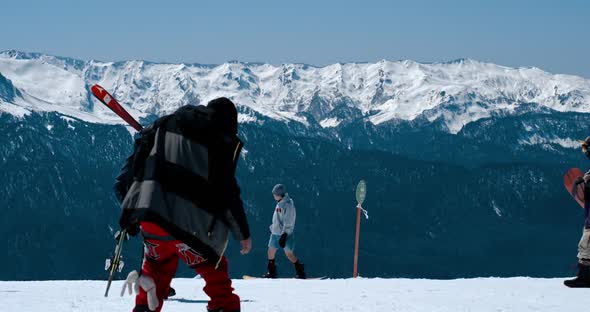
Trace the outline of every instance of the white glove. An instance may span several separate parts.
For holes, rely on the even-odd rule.
[[[155,311],[159,304],[157,297],[156,290],[156,286],[154,281],[151,277],[143,275],[139,276],[138,272],[134,270],[128,274],[128,276],[123,285],[120,296],[124,296],[126,287],[130,296],[132,293],[132,286],[135,291],[138,295],[140,286],[147,294],[148,307],[151,311]]]

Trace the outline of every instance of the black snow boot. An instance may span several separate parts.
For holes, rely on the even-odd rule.
[[[590,288],[590,266],[580,263],[578,263],[578,272],[576,278],[569,280],[564,281],[564,285],[571,288]]]
[[[274,258],[273,260],[268,260],[267,269],[267,273],[262,277],[267,278],[273,278],[271,279],[277,278],[277,269]]]
[[[133,310],[133,312],[153,312],[149,309],[148,305],[137,305]]]
[[[296,273],[295,277],[298,279],[306,279],[307,277],[304,268],[304,264],[303,264],[298,261],[294,264],[294,265]]]
[[[167,295],[165,299],[167,299],[176,295],[175,289],[171,287],[169,287],[169,290]]]

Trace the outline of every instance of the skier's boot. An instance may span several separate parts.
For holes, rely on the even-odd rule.
[[[304,264],[303,264],[298,261],[294,264],[294,265],[296,273],[295,277],[298,279],[306,279],[307,277],[304,268]]]
[[[137,305],[133,310],[133,312],[153,312],[149,309],[148,305]]]
[[[171,287],[169,287],[169,290],[167,295],[165,299],[167,299],[176,295],[175,289]]]
[[[578,272],[576,278],[569,280],[564,281],[564,285],[571,288],[590,288],[590,265],[585,264],[581,263],[578,263]],[[585,263],[587,263],[586,260]]]
[[[267,278],[273,278],[271,279],[277,278],[277,270],[276,266],[275,261],[273,258],[272,260],[268,260],[267,269],[267,273],[262,277]]]

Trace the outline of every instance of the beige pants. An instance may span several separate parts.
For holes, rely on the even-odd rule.
[[[578,256],[579,262],[588,265],[590,265],[590,229],[584,229],[583,232],[581,239],[578,246]]]

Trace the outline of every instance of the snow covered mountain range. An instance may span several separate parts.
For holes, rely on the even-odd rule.
[[[298,123],[306,127],[333,128],[359,118],[377,125],[399,120],[411,121],[423,116],[429,121],[441,120],[449,133],[456,133],[468,124],[486,117],[512,115],[533,110],[552,110],[562,112],[590,112],[590,80],[575,76],[550,74],[537,68],[512,68],[466,59],[443,63],[426,64],[409,61],[337,64],[321,67],[299,64],[285,64],[278,66],[267,64],[232,62],[219,65],[179,64],[166,64],[141,61],[109,62],[87,61],[11,50],[0,52],[0,109],[19,116],[29,111],[53,111],[94,123],[122,123],[119,119],[92,98],[88,87],[97,82],[108,89],[122,103],[128,105],[132,114],[139,117],[167,114],[184,104],[203,104],[216,97],[227,96],[239,105],[241,122],[263,122],[268,118],[288,123]]]

